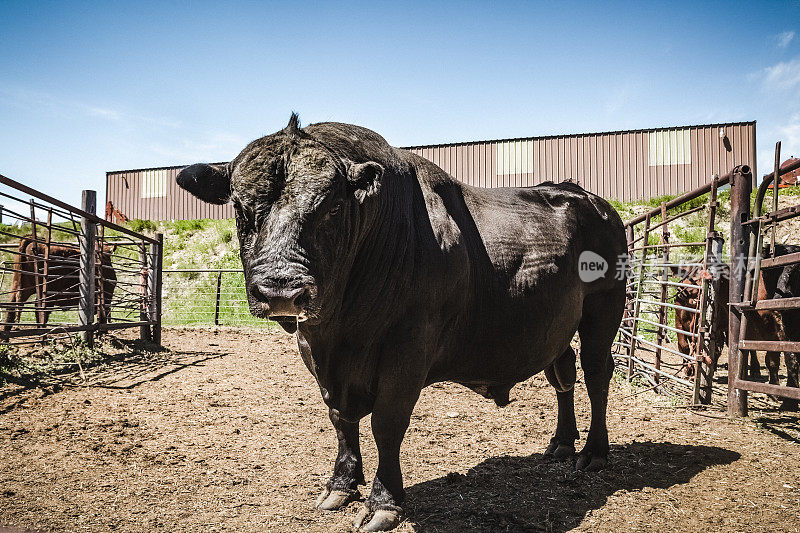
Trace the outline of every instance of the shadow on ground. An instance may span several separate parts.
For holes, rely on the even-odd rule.
[[[83,373],[76,371],[73,365],[69,371],[29,374],[18,376],[0,373],[0,378],[8,383],[7,387],[0,388],[0,414],[6,413],[20,406],[32,397],[32,392],[39,398],[67,389],[82,388],[98,388],[128,390],[153,382],[190,367],[202,366],[211,361],[230,355],[228,352],[186,351],[170,350],[137,340],[129,341],[112,340],[117,344],[129,348],[129,352],[108,355],[86,367]]]
[[[491,458],[470,469],[466,475],[454,473],[409,487],[405,506],[409,514],[408,521],[415,531],[434,532],[491,531],[566,531],[578,526],[588,512],[602,507],[610,495],[620,490],[634,491],[645,487],[664,488],[685,483],[710,466],[733,463],[741,456],[737,452],[718,447],[645,442],[611,446],[611,464],[603,472],[593,473],[574,472],[571,464],[555,462],[538,454],[525,457],[504,456]]]
[[[759,416],[753,418],[753,422],[761,426],[775,435],[785,440],[800,444],[800,413],[772,410],[774,411],[765,411]]]

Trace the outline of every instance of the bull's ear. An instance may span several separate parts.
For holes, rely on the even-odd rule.
[[[231,197],[231,182],[227,167],[205,164],[195,164],[183,169],[176,178],[178,185],[203,201],[214,204],[226,204]]]
[[[355,189],[354,193],[359,202],[363,202],[366,197],[377,194],[380,188],[382,177],[384,173],[384,167],[376,162],[369,161],[364,163],[352,164],[348,170],[348,181]]]

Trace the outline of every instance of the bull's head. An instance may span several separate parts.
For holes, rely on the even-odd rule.
[[[337,155],[330,149],[299,129],[298,117],[293,114],[288,126],[281,132],[253,141],[228,165],[195,164],[184,169],[176,179],[180,186],[205,202],[221,204],[231,201],[235,208],[241,260],[244,268],[250,312],[257,317],[275,319],[289,332],[295,331],[297,321],[314,323],[335,312],[336,303],[334,295],[343,293],[344,275],[352,264],[355,241],[363,223],[362,205],[379,192],[384,167],[373,161],[355,162]]]

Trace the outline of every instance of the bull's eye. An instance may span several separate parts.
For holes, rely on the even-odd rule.
[[[341,213],[342,209],[342,203],[340,202],[336,202],[331,208],[327,214],[331,217],[335,217],[339,215]]]

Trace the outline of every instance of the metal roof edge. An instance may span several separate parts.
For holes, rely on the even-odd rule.
[[[447,143],[406,146],[400,148],[408,150],[416,149],[461,146],[473,144],[526,141],[589,136],[614,135],[632,133],[640,133],[683,129],[731,126],[756,125],[756,120],[750,121],[723,123],[662,127],[638,129],[566,134],[559,134],[539,136],[493,139],[470,141],[463,141]]]
[[[121,170],[116,170],[106,171],[106,176],[113,174],[117,174],[135,172],[151,171],[162,170],[168,170],[181,169],[191,165],[192,163],[188,164],[182,165],[177,165],[158,167],[152,167],[140,168]],[[208,163],[214,165],[223,165],[229,162],[216,162],[214,163]]]
[[[756,125],[756,120],[749,121],[693,125],[660,127],[639,129],[581,133],[566,134],[494,139],[452,142],[448,143],[417,145],[399,147],[406,150],[461,146],[483,143],[492,143],[526,141],[576,137],[625,134],[630,133],[640,133],[683,129],[751,125]],[[125,173],[162,170],[171,170],[184,168],[188,165],[176,165],[157,167],[150,167],[107,171],[106,176]],[[218,162],[210,164],[227,164],[227,162]]]

